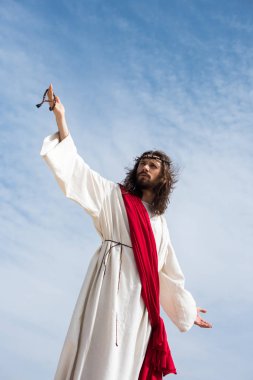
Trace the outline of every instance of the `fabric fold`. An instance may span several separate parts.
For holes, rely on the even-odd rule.
[[[160,316],[159,287],[158,264],[158,260],[155,240],[148,213],[142,203],[140,198],[127,192],[122,185],[120,186],[122,195],[128,218],[131,241],[137,267],[139,274],[142,287],[141,295],[148,311],[149,318],[152,329],[144,360],[139,376],[139,380],[160,380],[164,376],[170,373],[176,374],[176,370],[167,340],[167,336],[163,320]]]

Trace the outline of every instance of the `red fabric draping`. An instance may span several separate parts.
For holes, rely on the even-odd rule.
[[[151,225],[149,216],[147,211],[142,203],[140,198],[127,192],[122,185],[120,186],[122,195],[128,218],[132,246],[142,286],[142,297],[148,311],[150,323],[152,328],[151,334],[143,364],[139,376],[139,380],[160,380],[164,376],[170,373],[176,374],[176,369],[171,354],[167,339],[164,323],[160,315],[159,286],[158,263],[158,259],[155,240]]]

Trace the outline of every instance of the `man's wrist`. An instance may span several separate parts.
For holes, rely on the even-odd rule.
[[[57,124],[59,123],[63,123],[65,120],[65,113],[63,114],[55,114],[55,116]]]

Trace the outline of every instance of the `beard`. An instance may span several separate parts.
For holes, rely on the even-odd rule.
[[[153,183],[148,181],[144,181],[141,179],[137,179],[136,181],[136,185],[139,190],[153,189],[154,187]]]
[[[136,181],[136,186],[140,191],[145,190],[153,190],[160,182],[160,178],[155,181],[151,181],[149,177],[143,176],[137,176]]]

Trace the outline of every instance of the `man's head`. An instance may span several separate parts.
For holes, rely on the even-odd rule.
[[[136,158],[133,169],[128,169],[126,177],[123,184],[127,190],[131,193],[141,197],[144,189],[152,189],[154,195],[153,206],[156,214],[162,214],[167,207],[169,200],[169,196],[173,189],[176,182],[176,171],[172,164],[171,158],[161,151],[156,150],[154,151],[150,151],[144,152],[141,156]]]
[[[137,187],[141,190],[148,189],[154,189],[156,185],[158,185],[161,179],[162,165],[162,161],[156,156],[149,154],[145,155],[142,155],[142,156],[139,161],[138,164],[136,171],[136,183]]]

